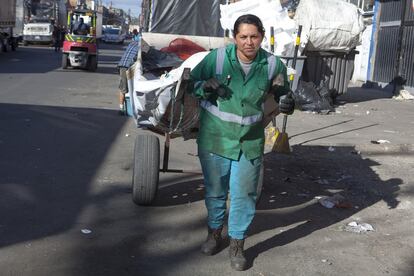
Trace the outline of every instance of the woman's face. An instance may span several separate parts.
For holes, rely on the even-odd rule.
[[[238,26],[238,31],[235,38],[235,42],[237,49],[238,58],[245,62],[249,62],[254,60],[262,42],[263,38],[262,34],[258,30],[258,29],[255,25],[243,23]]]

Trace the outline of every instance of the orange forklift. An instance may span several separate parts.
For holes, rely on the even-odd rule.
[[[65,35],[65,38],[63,43],[62,58],[62,68],[65,69],[69,67],[86,69],[90,71],[96,71],[98,62],[98,58],[96,38],[96,12],[87,8],[85,4],[79,4],[76,8],[69,12],[67,21],[68,27],[68,31]]]

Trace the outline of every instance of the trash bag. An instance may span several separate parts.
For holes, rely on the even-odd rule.
[[[332,108],[334,105],[334,99],[335,99],[337,95],[335,94],[334,96],[333,90],[330,90],[325,86],[323,82],[320,83],[322,84],[317,87],[317,91],[321,98],[324,99],[329,102],[329,104]]]
[[[161,70],[163,74],[165,70],[169,70],[172,68],[176,68],[181,65],[183,61],[176,54],[163,52],[154,48],[150,48],[147,52],[142,52],[142,64],[145,72],[157,70]]]
[[[330,91],[322,84],[317,88],[314,83],[308,82],[300,81],[298,87],[294,92],[295,104],[298,109],[302,111],[308,111],[315,112],[323,114],[327,114],[334,111],[333,103],[333,99]]]

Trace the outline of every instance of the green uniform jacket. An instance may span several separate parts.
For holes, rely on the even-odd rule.
[[[221,75],[216,75],[217,48],[209,53],[191,72],[192,77],[195,82],[194,95],[200,99],[200,128],[197,141],[200,148],[230,159],[238,160],[241,150],[248,160],[254,159],[262,155],[264,148],[264,127],[262,123],[264,102],[266,95],[271,87],[272,83],[268,76],[268,59],[269,53],[260,48],[247,76],[246,77],[236,55],[236,46],[233,44],[226,47],[224,62]],[[279,58],[276,58],[274,74],[278,79],[282,79],[282,84],[274,93],[276,98],[287,93],[289,89],[289,85],[286,73],[286,68]],[[211,78],[217,78],[229,94],[230,98],[224,99],[214,94],[206,93],[202,88],[203,82]]]

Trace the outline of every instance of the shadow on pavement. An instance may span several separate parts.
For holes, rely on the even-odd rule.
[[[385,201],[390,208],[396,208],[399,203],[396,199],[402,180],[397,177],[386,181],[381,180],[375,172],[373,167],[381,165],[368,158],[362,158],[356,151],[354,147],[335,147],[335,151],[331,152],[324,146],[308,146],[298,145],[293,147],[293,152],[288,155],[270,153],[265,156],[265,183],[262,196],[257,209],[257,213],[249,232],[250,236],[269,230],[273,230],[278,228],[283,229],[280,233],[258,243],[247,249],[246,254],[252,262],[260,254],[273,248],[285,245],[309,235],[316,231],[345,220],[378,202]],[[345,198],[346,205],[341,208],[336,207],[329,209],[322,206],[314,197],[321,196],[331,196],[338,193]]]
[[[75,68],[61,69],[62,59],[62,51],[55,52],[54,49],[47,46],[31,46],[29,47],[18,47],[15,52],[9,52],[4,54],[0,54],[0,64],[7,64],[7,66],[0,66],[0,74],[9,74],[13,73],[24,74],[36,74],[45,73],[51,71],[67,72],[71,71],[75,72],[78,71],[82,71],[90,73],[117,74],[117,70],[116,66],[120,59],[121,53],[117,55],[107,53],[109,50],[107,46],[103,49],[99,49],[98,64],[98,69],[94,72],[90,72],[85,69]],[[120,50],[121,46],[117,46],[114,51]],[[32,62],[27,62],[28,59]]]
[[[0,64],[7,64],[7,66],[0,66],[0,74],[23,73],[39,74],[44,73],[58,69],[61,65],[61,56],[60,52],[55,52],[54,49],[47,46],[38,46],[36,47],[18,47],[15,52],[9,52],[5,54],[0,54]],[[27,62],[28,59],[32,62]]]
[[[0,248],[61,233],[73,227],[81,211],[88,203],[90,196],[89,192],[92,179],[124,124],[126,119],[117,115],[115,111],[83,108],[71,108],[27,105],[5,104],[0,104],[1,115],[0,120],[0,214],[1,219],[0,234]]]
[[[354,103],[365,102],[374,100],[379,99],[389,99],[393,97],[393,93],[386,89],[373,88],[353,87],[349,87],[346,93],[343,94],[339,96],[336,100],[336,102],[340,105],[342,105],[341,102],[344,101],[347,103]]]
[[[384,181],[375,173],[375,167],[381,164],[357,154],[354,147],[335,147],[334,153],[324,146],[293,146],[293,153],[289,155],[266,154],[265,159],[265,183],[262,197],[258,205],[256,216],[248,233],[251,238],[258,234],[269,231],[277,231],[277,234],[258,242],[247,248],[246,253],[251,265],[259,255],[274,248],[283,246],[309,236],[315,231],[320,230],[341,222],[345,225],[350,217],[381,201],[385,201],[390,208],[396,208],[399,203],[396,198],[402,179],[395,178]],[[205,215],[190,215],[195,207],[187,203],[203,200],[203,192],[197,189],[203,180],[184,180],[180,182],[178,178],[161,186],[154,206],[135,208],[131,205],[132,214],[124,218],[119,218],[112,236],[119,241],[106,244],[92,244],[80,253],[84,275],[134,275],[138,272],[142,275],[219,275],[216,271],[228,266],[226,247],[217,256],[207,257],[201,255],[199,248],[201,239],[193,233],[205,229]],[[338,193],[343,196],[350,205],[345,208],[326,209],[316,200],[315,196],[330,196]],[[129,228],[130,235],[125,236],[118,234],[115,229],[122,228],[122,224]],[[112,212],[119,214],[119,209],[111,205]],[[106,266],[98,266],[103,262]],[[88,264],[94,264],[90,269]]]
[[[180,205],[197,201],[204,200],[204,192],[203,179],[194,180],[188,181],[184,181],[183,176],[181,176],[181,181],[178,183],[173,183],[169,185],[160,185],[158,190],[156,199],[153,206],[169,206]],[[193,178],[195,176],[189,176]]]
[[[300,145],[304,145],[303,144],[323,139],[342,135],[346,133],[355,132],[358,130],[360,130],[376,126],[380,125],[377,123],[373,124],[367,125],[361,127],[350,129],[349,129],[345,131],[339,132],[318,137],[310,139],[300,142],[299,146]],[[313,132],[315,131],[313,130],[311,131],[310,131],[294,135],[290,138],[303,134]],[[330,127],[328,126],[328,127],[321,128],[318,130],[321,130]],[[337,123],[336,125],[338,125]]]

